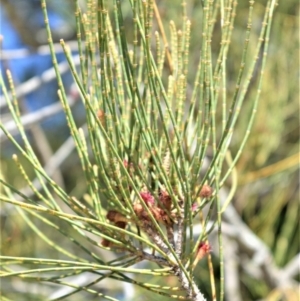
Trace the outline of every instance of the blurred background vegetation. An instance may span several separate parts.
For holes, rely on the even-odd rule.
[[[238,185],[233,204],[240,216],[253,232],[270,248],[277,266],[282,268],[299,253],[299,38],[299,2],[295,0],[280,1],[275,13],[266,68],[258,111],[253,129],[244,151],[237,165]],[[52,249],[36,240],[31,231],[11,208],[2,205],[1,212],[1,253],[17,256],[30,256],[51,257],[55,256]],[[22,38],[23,47],[28,47],[32,51],[46,42],[42,38],[43,25],[38,26],[33,21],[27,22],[29,15],[34,9],[37,17],[41,12],[39,8],[39,1],[32,1],[32,6],[26,10],[22,10],[20,4],[27,1],[1,1],[2,9],[6,10],[7,16],[15,29]],[[241,292],[242,300],[298,300],[297,291],[284,291],[241,271]],[[241,46],[244,38],[248,12],[248,1],[242,0],[237,2],[239,12],[235,25],[227,63],[229,72],[226,85],[233,90],[237,72],[240,66]],[[61,165],[56,177],[70,194],[80,197],[85,194],[85,186],[80,180],[82,170],[79,161],[73,152]],[[40,154],[41,160],[46,164],[48,159],[45,152],[50,156],[58,149],[66,137],[67,131],[58,131],[66,126],[63,121],[49,118],[50,126],[38,126],[44,137],[42,146],[37,143],[35,147]],[[192,79],[196,72],[195,68],[199,59],[199,41],[201,37],[201,18],[200,1],[187,1],[187,12],[192,22],[189,74]],[[50,7],[53,11],[54,19],[63,22],[54,29],[56,38],[74,39],[75,27],[73,23],[72,1],[49,1]],[[7,140],[1,139],[1,169],[10,182],[20,189],[24,187],[24,182],[11,158],[13,151]],[[232,153],[237,152],[241,135],[244,135],[251,108],[250,100],[254,95],[255,89],[249,91],[242,115],[247,117],[239,119],[237,129],[232,140]],[[157,1],[163,21],[172,19],[178,26],[181,1]],[[254,15],[250,51],[254,52],[266,1],[256,1]],[[204,262],[197,269],[201,291],[208,295],[210,294],[207,268]],[[24,290],[18,282],[13,281],[7,286],[2,285],[1,290],[12,299],[17,291]],[[19,100],[24,104],[24,112],[31,112],[30,102],[42,101],[39,97],[46,94],[42,92],[38,96],[28,99],[26,95]],[[138,289],[133,300],[153,300],[151,293]],[[124,15],[128,17],[128,25],[131,17],[130,8],[124,4]],[[3,69],[11,64],[13,59],[0,60]],[[4,106],[0,118],[9,121]],[[47,104],[58,101],[57,96],[53,95]],[[170,300],[162,296],[155,296],[156,301]],[[14,13],[9,12],[11,5],[17,7]],[[218,46],[218,39],[212,41],[213,48]],[[257,86],[255,76],[250,85]],[[216,38],[221,27],[216,25]],[[30,78],[15,79],[20,83]],[[78,124],[82,124],[82,117],[79,113]],[[29,293],[28,298],[22,300],[33,300]],[[54,82],[50,89],[56,90]],[[294,278],[299,282],[299,274]],[[33,136],[33,144],[37,141]],[[194,85],[191,80],[188,85]],[[35,135],[34,129],[30,134]],[[65,133],[60,137],[58,133]],[[165,28],[169,28],[166,22]]]

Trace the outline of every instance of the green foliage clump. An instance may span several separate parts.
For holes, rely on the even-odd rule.
[[[268,1],[264,10],[257,11],[253,1],[249,1],[247,9],[239,10],[237,1],[203,1],[193,5],[182,0],[180,13],[154,1],[131,1],[126,5],[117,0],[107,4],[103,1],[87,0],[85,10],[75,0],[75,15],[80,63],[76,66],[66,42],[61,43],[83,103],[86,115],[86,127],[77,128],[62,82],[56,59],[47,15],[46,0],[41,0],[49,42],[59,88],[58,93],[80,161],[85,192],[74,196],[63,189],[47,174],[30,144],[20,120],[20,114],[12,80],[9,71],[10,94],[1,80],[2,91],[22,138],[21,144],[0,124],[1,128],[19,151],[12,157],[31,192],[23,193],[2,177],[3,191],[1,201],[14,206],[24,221],[23,227],[31,228],[41,244],[38,255],[33,250],[36,246],[31,242],[18,253],[1,255],[2,265],[1,277],[20,278],[31,283],[43,285],[46,294],[54,300],[92,296],[107,300],[118,300],[112,294],[111,282],[134,284],[152,294],[158,294],[162,299],[205,300],[204,294],[215,300],[224,300],[224,261],[222,237],[222,215],[230,203],[236,190],[237,182],[235,166],[247,142],[256,113],[262,87],[275,1]],[[212,258],[209,236],[216,231],[218,260]],[[63,291],[61,296],[55,296],[47,283],[72,289]],[[22,164],[24,158],[35,173],[29,176]],[[78,284],[75,279],[80,279],[80,275],[86,275],[86,282]],[[207,259],[208,267],[202,264],[204,255]],[[241,27],[235,28],[235,22],[241,22]],[[200,270],[200,280],[194,274]],[[150,263],[140,268],[145,260]],[[34,297],[28,292],[28,300]],[[235,42],[239,47],[230,47]]]

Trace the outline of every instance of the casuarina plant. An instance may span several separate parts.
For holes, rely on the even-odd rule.
[[[222,227],[222,216],[234,194],[235,165],[242,152],[250,132],[258,104],[266,61],[273,13],[276,4],[275,0],[268,0],[259,24],[259,39],[250,41],[254,14],[254,1],[248,1],[248,13],[239,47],[239,56],[231,58],[231,44],[236,18],[239,14],[238,1],[199,1],[196,7],[201,17],[201,28],[196,28],[187,10],[188,3],[184,0],[175,20],[165,20],[155,0],[104,1],[88,0],[83,8],[78,1],[74,1],[79,59],[79,64],[75,63],[67,43],[61,40],[60,44],[64,51],[85,111],[86,125],[78,128],[72,114],[67,93],[64,88],[56,58],[47,11],[47,0],[41,0],[47,34],[59,89],[58,94],[81,165],[82,175],[78,181],[85,183],[86,189],[83,195],[72,195],[57,184],[42,166],[22,124],[20,111],[11,74],[7,70],[8,89],[1,76],[2,92],[20,134],[19,138],[13,137],[1,122],[0,127],[17,149],[13,159],[30,190],[25,192],[18,189],[16,184],[8,182],[3,174],[0,180],[2,184],[1,200],[6,208],[14,207],[25,222],[24,226],[32,229],[39,242],[53,249],[53,256],[46,257],[41,254],[20,257],[1,254],[1,277],[40,285],[45,291],[37,290],[34,299],[69,300],[94,297],[98,300],[118,300],[113,291],[105,289],[100,285],[110,280],[134,285],[150,292],[154,298],[161,297],[183,300],[224,300],[224,281]],[[235,136],[235,124],[240,117],[248,121],[244,136]],[[198,264],[207,261],[205,277],[195,276]],[[196,37],[197,57],[190,56],[190,36]],[[239,114],[245,101],[251,102],[252,110],[247,116]],[[228,63],[233,60],[240,65],[235,75]],[[232,154],[230,146],[233,139],[240,148]],[[54,294],[58,287],[68,288],[58,296]],[[225,186],[229,192],[224,199],[220,193]],[[209,237],[212,232],[217,233],[216,243]],[[76,281],[82,274],[85,280],[84,285]],[[189,70],[195,63],[197,71],[192,75]],[[166,5],[172,5],[173,1],[165,1]],[[253,51],[249,51],[250,42]]]

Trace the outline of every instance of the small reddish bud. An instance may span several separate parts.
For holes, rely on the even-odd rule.
[[[162,221],[164,212],[163,211],[162,209],[155,206],[154,206],[150,208],[150,210],[152,214],[155,219],[155,220],[160,221]]]
[[[200,192],[200,197],[205,198],[210,198],[212,196],[213,190],[209,185],[205,184],[205,186],[204,184]]]
[[[174,221],[170,219],[170,218],[163,210],[162,217],[162,221],[163,221],[165,225],[172,225]]]
[[[122,221],[119,221],[115,223],[116,226],[122,229],[125,229],[127,225],[127,223]]]
[[[192,211],[196,211],[198,208],[198,203],[193,203],[191,209]]]
[[[205,257],[206,255],[210,253],[212,249],[210,244],[208,243],[210,242],[200,242],[198,248],[197,254],[193,264],[193,268],[195,268],[195,267],[199,261]]]
[[[114,222],[115,218],[115,217],[118,212],[113,210],[109,210],[106,216],[106,217],[109,221]]]
[[[103,239],[101,243],[102,246],[105,247],[110,247],[110,241],[109,241],[105,239]]]
[[[109,221],[117,223],[118,222],[123,222],[127,223],[128,221],[126,217],[117,211],[113,210],[109,210],[106,216],[106,217]]]
[[[163,190],[161,190],[159,195],[159,199],[166,209],[166,210],[170,211],[171,210],[172,202],[171,197],[168,193],[167,191]]]
[[[155,202],[155,200],[153,196],[152,196],[150,192],[140,192],[140,195],[142,199],[143,199],[147,206],[153,206]]]
[[[141,212],[140,216],[138,216],[142,219],[140,220],[149,220],[149,217],[148,212],[143,209]]]

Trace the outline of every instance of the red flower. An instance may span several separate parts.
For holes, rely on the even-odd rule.
[[[155,200],[153,196],[152,196],[150,192],[141,192],[140,195],[141,197],[144,201],[148,207],[151,206],[153,206],[155,202]]]
[[[211,252],[212,249],[210,244],[208,243],[210,242],[200,242],[198,248],[198,252],[202,252],[206,254],[205,255]]]

